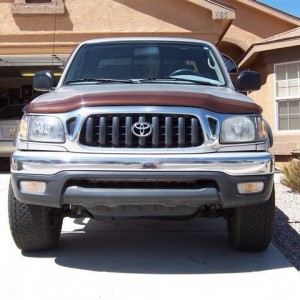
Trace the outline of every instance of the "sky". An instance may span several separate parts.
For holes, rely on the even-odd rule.
[[[257,1],[273,7],[277,9],[281,10],[297,17],[300,18],[300,0],[257,0]]]

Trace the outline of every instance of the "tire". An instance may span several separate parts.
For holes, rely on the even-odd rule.
[[[27,204],[21,202],[16,199],[10,182],[8,194],[8,211],[10,228],[12,236],[17,247],[24,251],[43,251],[52,249],[57,245],[60,236],[63,218],[61,210],[59,209]]]
[[[275,216],[275,193],[274,188],[269,199],[263,204],[241,207],[235,208],[232,215],[229,216],[227,220],[228,234],[229,241],[233,248],[239,251],[257,252],[265,250],[269,245],[272,239],[274,228]]]

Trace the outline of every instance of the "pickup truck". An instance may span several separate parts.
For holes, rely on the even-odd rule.
[[[215,46],[205,41],[179,38],[148,38],[115,38],[91,40],[81,43],[70,56],[59,82],[55,87],[53,72],[48,70],[37,72],[33,80],[33,88],[44,93],[25,107],[16,138],[16,149],[11,158],[11,180],[8,197],[10,229],[17,247],[25,251],[36,251],[49,250],[58,244],[64,217],[103,219],[139,218],[188,219],[200,217],[222,217],[227,219],[229,243],[238,251],[264,251],[271,241],[274,225],[275,200],[273,179],[274,173],[274,157],[268,150],[272,143],[272,134],[269,126],[262,116],[262,108],[245,94],[260,88],[260,76],[257,72],[244,70],[236,74],[234,83],[226,66],[227,58],[221,54]]]

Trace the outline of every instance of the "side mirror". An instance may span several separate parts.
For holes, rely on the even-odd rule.
[[[259,90],[261,86],[261,81],[260,74],[256,72],[252,71],[248,71],[247,70],[240,72],[238,75],[236,83],[236,89],[241,92],[248,92],[252,91]]]
[[[36,72],[33,78],[33,88],[37,91],[43,92],[47,92],[51,90],[54,86],[54,75],[52,71],[48,70],[44,71],[42,71]]]

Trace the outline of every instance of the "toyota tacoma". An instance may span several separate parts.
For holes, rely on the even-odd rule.
[[[33,80],[33,88],[44,93],[25,107],[16,138],[16,150],[11,157],[11,180],[8,197],[10,229],[17,247],[25,251],[38,251],[51,249],[58,244],[64,217],[86,217],[96,219],[140,218],[187,219],[198,217],[224,217],[227,221],[229,243],[238,251],[261,251],[266,249],[271,241],[274,225],[274,156],[268,151],[272,143],[272,134],[269,126],[262,116],[262,110],[246,93],[260,88],[260,76],[257,72],[245,70],[237,73],[233,82],[228,69],[232,63],[211,44],[200,40],[173,38],[112,38],[87,41],[79,45],[71,55],[59,81],[55,87],[53,72],[49,71],[37,72]]]

